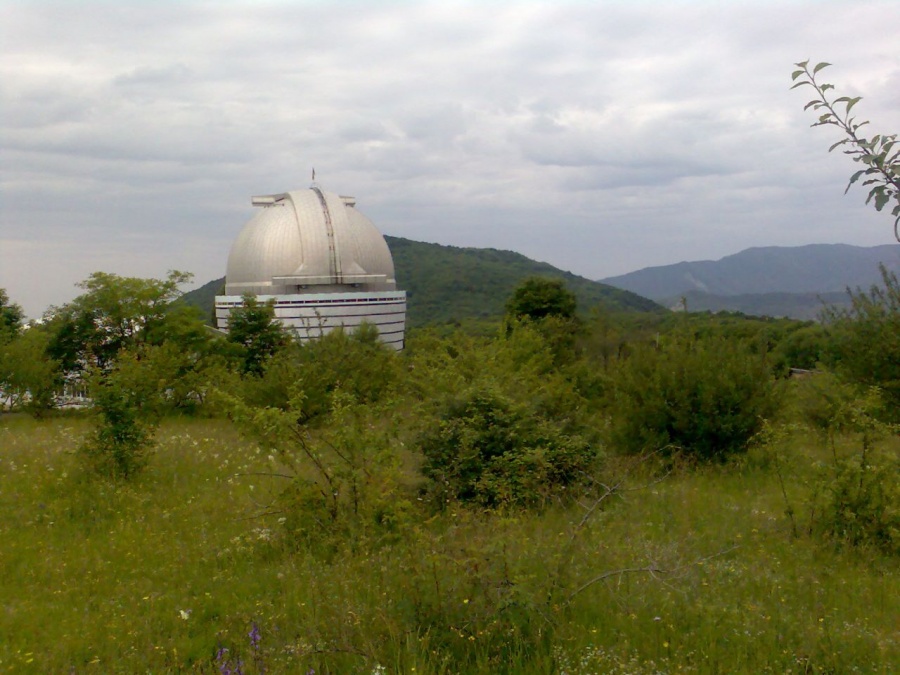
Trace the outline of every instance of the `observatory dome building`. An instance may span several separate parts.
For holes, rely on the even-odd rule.
[[[262,301],[274,300],[276,317],[302,341],[314,339],[338,327],[351,331],[365,321],[376,327],[383,342],[398,350],[404,347],[406,293],[396,289],[392,256],[384,238],[371,221],[356,209],[355,199],[325,191],[314,185],[310,189],[253,197],[250,202],[261,209],[243,228],[232,246],[227,263],[225,295],[216,297],[216,318],[219,329],[227,331],[231,310],[243,305],[243,296],[250,293]]]

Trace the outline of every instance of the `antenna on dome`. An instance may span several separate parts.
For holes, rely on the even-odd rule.
[[[316,186],[316,173],[314,168],[312,168],[311,177],[312,182],[312,186]]]

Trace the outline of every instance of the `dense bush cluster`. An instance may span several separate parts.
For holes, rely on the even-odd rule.
[[[639,349],[619,367],[610,392],[614,441],[617,446],[628,452],[637,453],[667,449],[679,451],[702,460],[720,460],[746,449],[751,438],[760,431],[763,421],[775,412],[778,402],[776,383],[764,358],[739,341],[712,338],[702,341],[676,336],[657,347],[646,346]]]
[[[450,500],[470,502],[486,507],[514,504],[532,504],[545,502],[560,490],[576,485],[589,475],[598,456],[597,449],[580,436],[567,434],[538,412],[515,402],[494,391],[476,389],[449,403],[433,428],[426,431],[419,440],[424,457],[423,474],[432,481],[431,494],[442,505]]]

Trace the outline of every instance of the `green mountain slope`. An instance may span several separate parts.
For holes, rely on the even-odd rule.
[[[664,311],[660,305],[636,294],[560,270],[547,263],[537,262],[515,252],[492,249],[464,248],[415,241],[387,236],[387,241],[393,256],[398,287],[408,292],[408,324],[412,326],[502,316],[506,300],[521,281],[530,276],[543,276],[562,279],[577,297],[580,311],[586,313],[597,306],[612,311]],[[216,279],[184,295],[183,300],[201,308],[205,316],[211,316],[216,293],[222,288],[225,279]]]

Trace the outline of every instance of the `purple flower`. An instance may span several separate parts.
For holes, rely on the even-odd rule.
[[[260,634],[258,626],[255,621],[252,625],[252,629],[248,635],[251,645],[254,649],[258,649],[260,641]]]

